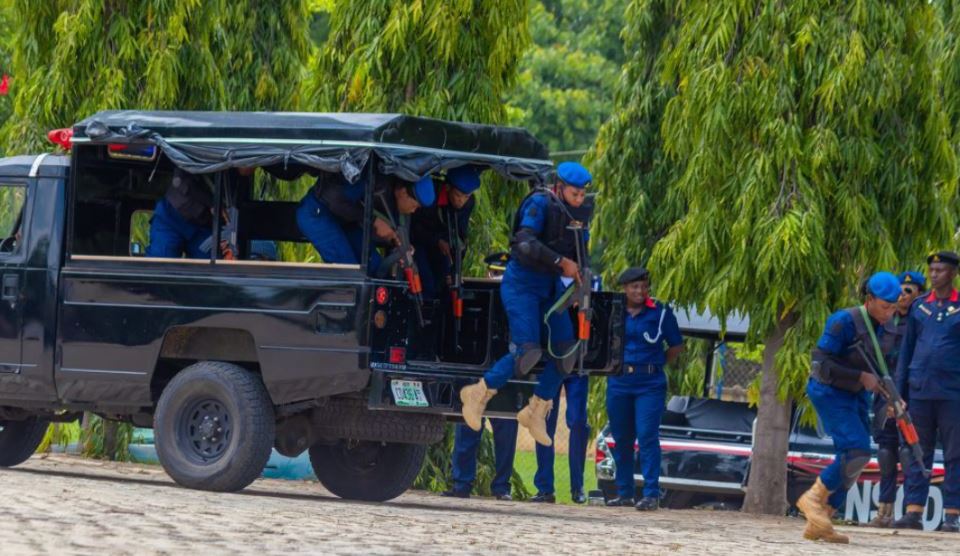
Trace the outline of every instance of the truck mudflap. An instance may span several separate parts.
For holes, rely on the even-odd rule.
[[[475,377],[448,373],[374,370],[371,376],[368,403],[369,409],[438,414],[448,416],[459,417],[461,413],[461,405],[459,397],[460,388],[477,381]],[[535,383],[530,381],[511,381],[499,391],[489,403],[485,415],[491,417],[515,418],[517,412],[525,406],[528,399],[532,396]]]

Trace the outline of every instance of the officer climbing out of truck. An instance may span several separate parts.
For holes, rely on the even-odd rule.
[[[960,396],[960,295],[953,285],[960,262],[960,256],[951,251],[941,251],[927,258],[931,292],[915,301],[909,316],[896,373],[899,389],[909,401],[909,413],[914,422],[924,457],[923,464],[912,460],[905,474],[904,495],[906,510],[902,518],[894,523],[895,528],[923,529],[923,513],[928,497],[930,478],[924,471],[931,468],[938,432],[943,449],[945,474],[942,486],[944,516],[941,531],[960,532]]]
[[[848,489],[855,483],[871,456],[868,409],[870,402],[870,393],[880,389],[879,379],[871,370],[870,363],[865,361],[858,346],[867,346],[867,351],[881,350],[878,342],[885,334],[884,324],[894,316],[901,291],[899,280],[890,272],[877,272],[866,281],[865,301],[861,306],[840,310],[830,316],[812,354],[811,372],[806,391],[826,431],[832,438],[837,455],[834,461],[822,471],[813,486],[799,498],[797,506],[804,514],[807,524],[803,534],[805,539],[848,544],[849,538],[834,531],[832,521],[833,513],[844,506]]]
[[[528,429],[537,443],[547,446],[552,444],[546,421],[556,395],[566,375],[573,371],[579,354],[571,319],[566,312],[554,312],[546,319],[551,307],[563,301],[564,287],[561,276],[581,282],[580,268],[585,261],[576,261],[578,251],[577,240],[584,238],[568,229],[576,220],[569,211],[583,205],[591,176],[586,168],[576,162],[563,162],[557,168],[558,179],[553,191],[540,188],[534,190],[524,199],[514,219],[510,261],[505,272],[500,290],[510,329],[510,351],[498,360],[479,382],[461,389],[462,415],[468,426],[478,432],[481,428],[483,414],[487,404],[510,379],[527,376],[541,358],[541,326],[545,325],[548,333],[547,346],[550,356],[527,405],[517,415],[518,422]]]
[[[447,171],[445,179],[440,185],[436,203],[432,206],[418,210],[411,218],[410,239],[415,251],[414,257],[421,279],[423,295],[431,323],[436,322],[437,305],[441,291],[450,293],[451,316],[456,319],[454,341],[459,344],[459,320],[462,316],[462,262],[465,255],[469,221],[475,205],[474,193],[480,186],[479,174],[474,166],[461,166]],[[431,325],[424,328],[419,337],[417,359],[435,360],[437,327]]]
[[[366,179],[362,178],[355,183],[350,183],[339,174],[325,173],[318,178],[315,184],[302,199],[296,214],[298,228],[314,246],[324,262],[336,264],[360,264],[362,257],[364,206]],[[433,205],[436,194],[431,176],[426,176],[414,183],[388,176],[374,185],[373,228],[373,239],[368,267],[371,274],[376,273],[382,259],[374,249],[376,241],[386,246],[399,246],[402,242],[400,226],[405,226],[408,217],[419,208]]]
[[[869,524],[871,527],[890,528],[893,524],[897,485],[899,455],[901,447],[900,436],[895,419],[887,419],[882,428],[874,426],[873,435],[878,445],[877,457],[880,471],[880,476],[877,514]],[[896,369],[900,348],[913,302],[924,291],[925,277],[921,272],[907,271],[900,274],[901,294],[897,304],[897,312],[884,326],[884,334],[881,340],[881,348],[887,360],[888,369]],[[887,411],[888,401],[882,396],[874,396],[873,409],[875,416]],[[905,460],[902,464],[906,470],[909,462]]]
[[[607,501],[607,506],[632,506],[641,511],[658,510],[660,496],[659,479],[661,463],[661,452],[659,440],[659,425],[665,409],[667,382],[664,366],[674,362],[683,349],[683,341],[675,315],[669,307],[650,297],[649,271],[642,267],[632,267],[623,272],[618,280],[626,295],[627,303],[626,338],[624,353],[624,370],[622,375],[608,377],[606,401],[610,427],[615,443],[613,452],[616,470],[617,497]],[[639,457],[644,481],[642,498],[635,504],[634,457],[634,441],[639,446]]]

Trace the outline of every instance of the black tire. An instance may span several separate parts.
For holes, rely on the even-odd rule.
[[[427,449],[426,445],[342,440],[334,444],[318,444],[313,446],[309,452],[312,467],[320,483],[332,493],[342,498],[349,499],[381,502],[395,498],[410,488],[420,471]]]
[[[42,441],[49,424],[49,420],[37,418],[32,418],[21,421],[0,421],[0,467],[12,467],[24,462],[34,453]]]
[[[200,362],[186,368],[176,375],[163,390],[154,417],[155,443],[158,457],[163,468],[178,484],[195,489],[224,492],[236,491],[245,488],[261,474],[270,456],[275,437],[275,419],[272,403],[259,376],[233,364],[218,362]]]

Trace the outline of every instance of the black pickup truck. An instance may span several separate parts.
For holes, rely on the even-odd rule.
[[[422,337],[412,295],[401,273],[369,277],[366,258],[358,265],[250,260],[250,245],[255,239],[294,244],[306,242],[296,225],[297,189],[322,173],[339,174],[350,182],[372,184],[386,176],[412,180],[469,163],[512,182],[546,184],[553,170],[545,147],[524,130],[384,114],[239,113],[110,111],[98,113],[68,129],[51,132],[50,139],[70,149],[68,155],[17,156],[0,160],[0,261],[0,466],[14,466],[31,456],[50,421],[74,421],[84,411],[154,429],[158,455],[166,471],[179,485],[222,492],[242,489],[261,473],[273,447],[291,457],[308,450],[318,478],[329,490],[347,499],[388,500],[406,491],[420,469],[427,445],[443,437],[444,421],[459,418],[458,389],[474,380],[508,349],[508,333],[496,281],[466,279],[460,338],[454,347],[450,311],[434,310],[428,325],[437,327],[436,357],[418,361],[411,348]],[[238,249],[231,261],[212,248],[209,260],[145,258],[140,230],[173,179],[175,168],[206,177],[219,210],[231,212],[231,229],[211,223],[213,246],[230,237]],[[597,293],[586,368],[599,374],[618,371],[623,333],[622,300],[617,294]],[[530,381],[513,381],[490,402],[490,414],[513,417],[533,391]],[[372,186],[365,187],[365,230],[370,230]],[[258,168],[259,177],[244,177],[248,168]]]

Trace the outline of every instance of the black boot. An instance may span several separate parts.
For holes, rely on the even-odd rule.
[[[616,497],[606,501],[605,505],[609,507],[625,507],[634,506],[635,500],[631,497]]]
[[[469,491],[463,491],[452,489],[445,491],[441,494],[444,497],[462,498],[467,499],[471,496]]]
[[[897,529],[908,529],[923,530],[923,521],[921,512],[914,512],[905,512],[902,518],[895,521],[893,527]]]
[[[659,503],[658,499],[654,497],[645,496],[635,504],[635,509],[639,511],[656,511],[659,507]]]
[[[538,503],[548,503],[552,504],[556,502],[555,495],[552,493],[539,493],[530,499],[531,502]]]
[[[587,501],[587,497],[581,489],[580,491],[572,492],[571,497],[572,502],[576,504],[585,504]]]
[[[955,513],[945,514],[940,530],[942,532],[951,532],[955,533],[960,532],[960,515]]]

